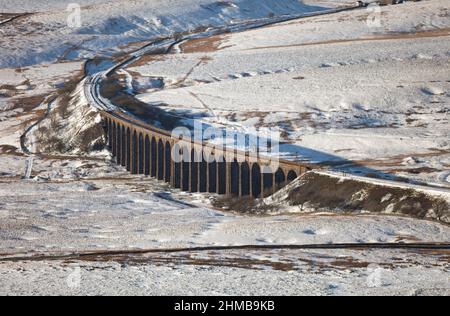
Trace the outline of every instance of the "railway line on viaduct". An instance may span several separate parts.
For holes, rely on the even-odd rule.
[[[259,156],[258,154],[247,151],[240,151],[223,147],[218,148],[212,145],[197,141],[174,138],[170,133],[116,114],[107,112],[102,114],[105,120],[108,136],[108,146],[117,163],[127,168],[129,172],[153,177],[170,184],[175,188],[190,192],[205,192],[226,195],[262,197],[270,194],[309,170],[309,166],[300,163],[288,161],[279,161],[277,170],[271,169],[274,164],[273,158]],[[174,153],[182,157],[181,162],[174,158]]]
[[[99,87],[100,79],[105,73],[85,83],[85,93],[94,97],[90,102],[96,102],[97,106],[101,106],[100,111],[105,127],[107,139],[107,145],[116,163],[125,167],[132,174],[149,176],[168,183],[173,187],[188,192],[215,193],[221,195],[264,197],[269,195],[311,169],[310,165],[293,161],[281,160],[260,155],[257,150],[253,152],[249,150],[242,151],[235,147],[217,146],[201,141],[183,137],[176,137],[170,132],[146,123],[133,116],[114,107],[99,94]],[[175,154],[179,159],[174,159]]]
[[[220,147],[198,140],[173,137],[172,133],[143,122],[129,113],[123,111],[101,96],[100,87],[102,81],[117,71],[140,59],[143,55],[169,53],[174,46],[186,40],[220,34],[257,28],[305,17],[305,15],[253,22],[205,31],[200,33],[187,35],[180,38],[164,38],[143,46],[109,69],[85,78],[85,94],[90,104],[99,110],[103,119],[108,141],[108,147],[117,164],[124,166],[132,174],[149,176],[168,183],[173,187],[188,192],[196,192],[215,193],[221,195],[263,197],[267,197],[312,168],[311,165],[295,161],[277,160],[274,165],[274,158],[261,156],[258,150],[239,150],[234,147]],[[323,12],[311,15],[322,15],[357,9],[357,7],[340,9]],[[174,161],[174,154],[184,157],[182,161]]]

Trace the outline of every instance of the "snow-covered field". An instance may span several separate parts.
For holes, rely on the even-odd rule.
[[[118,255],[111,257],[100,255],[94,259],[46,259],[35,261],[29,257],[64,253],[100,252],[212,246],[325,244],[331,243],[416,242],[447,242],[450,238],[450,228],[440,223],[403,217],[370,215],[360,216],[328,214],[249,216],[215,210],[209,207],[205,197],[177,192],[153,179],[132,177],[120,168],[113,168],[104,160],[82,159],[35,159],[33,172],[34,180],[19,180],[23,174],[26,157],[2,155],[0,160],[3,171],[0,188],[0,294],[11,295],[31,294],[36,295],[128,295],[132,294],[161,295],[213,295],[448,295],[450,290],[448,252],[423,252],[399,250],[257,250],[187,251],[171,254]],[[10,261],[13,256],[28,257]]]
[[[448,274],[448,259],[439,255],[406,253],[399,251],[372,251],[368,252],[348,251],[328,251],[304,251],[252,253],[247,252],[201,253],[181,253],[174,256],[157,255],[133,258],[123,258],[124,262],[81,262],[48,261],[34,262],[11,262],[0,264],[1,294],[9,294],[13,293],[27,295],[45,294],[50,295],[201,295],[307,295],[391,295],[432,296],[437,295],[448,296],[450,292]],[[394,258],[387,262],[387,258]]]
[[[293,14],[301,14],[325,9],[325,6],[308,5],[296,0],[286,0],[281,3],[271,0],[237,0],[232,2],[207,0],[154,0],[150,1],[138,0],[134,1],[120,0],[109,1],[97,0],[76,2],[81,5],[80,19],[76,18],[74,7],[68,7],[69,1],[2,1],[0,3],[0,12],[32,12],[34,13],[13,23],[2,26],[0,42],[3,54],[0,59],[0,66],[5,67],[25,66],[37,63],[50,62],[60,59],[84,58],[125,52],[125,45],[148,40],[154,37],[165,36],[178,32],[192,31],[200,27],[229,24],[237,21],[267,17],[272,15]]]
[[[117,249],[138,248],[142,249],[218,245],[287,244],[309,244],[416,241],[443,242],[450,240],[450,228],[431,221],[418,221],[408,218],[365,216],[322,216],[310,215],[298,216],[294,214],[269,217],[255,217],[217,211],[181,200],[174,199],[178,194],[163,188],[154,181],[137,181],[125,178],[99,180],[86,177],[85,181],[49,182],[26,182],[4,181],[0,193],[2,200],[2,209],[7,208],[2,213],[1,230],[2,244],[1,252],[55,251]],[[19,190],[20,194],[11,193]]]
[[[150,104],[158,104],[175,111],[188,110],[198,117],[203,112],[205,122],[235,129],[279,127],[286,143],[280,149],[282,158],[324,163],[339,162],[348,165],[350,161],[358,162],[367,167],[365,173],[379,174],[388,173],[414,180],[450,187],[448,176],[450,153],[449,135],[450,83],[450,33],[449,4],[444,1],[426,1],[382,8],[379,13],[365,10],[338,13],[333,15],[307,18],[250,31],[198,40],[184,42],[175,49],[173,54],[159,57],[146,64],[139,63],[128,68],[131,75],[135,75],[138,98]],[[154,89],[155,77],[163,82],[165,90]],[[355,168],[348,167],[335,169],[353,173]],[[373,26],[371,18],[379,19],[379,25]]]
[[[80,86],[87,57],[110,58],[91,61],[85,70],[90,74],[110,65],[120,56],[157,37],[261,18],[310,13],[354,3],[346,0],[302,1],[249,0],[219,1],[210,0],[132,1],[81,0],[81,28],[67,26],[67,1],[0,1],[0,295],[43,294],[93,295],[97,294],[238,295],[450,295],[449,251],[375,250],[257,250],[185,251],[174,253],[125,254],[129,250],[218,246],[359,243],[450,242],[450,227],[440,222],[395,216],[324,213],[299,214],[290,207],[266,216],[245,215],[212,207],[213,196],[182,193],[152,179],[128,175],[125,169],[113,165],[105,151],[79,157],[70,136],[98,124],[94,110],[90,109]],[[450,69],[449,4],[443,0],[434,0],[381,8],[379,28],[366,22],[379,12],[364,9],[295,20],[260,29],[180,43],[169,55],[145,58],[120,73],[132,81],[137,98],[173,111],[186,110],[207,114],[204,120],[211,124],[233,128],[280,126],[284,132],[283,157],[318,162],[358,162],[360,166],[333,167],[353,179],[358,172],[388,173],[434,185],[434,190],[447,196],[450,178],[449,110],[450,106]],[[48,139],[67,140],[68,152],[59,154],[27,130],[51,111],[42,125]],[[118,251],[118,255],[63,260],[47,257],[63,253],[78,253]],[[1,23],[20,13],[32,13],[9,22]],[[70,92],[71,99],[53,98]],[[44,152],[31,156],[25,150]],[[31,180],[22,179],[29,171]],[[42,261],[32,255],[43,255]]]
[[[332,243],[448,241],[450,237],[450,227],[433,222],[387,216],[285,215],[266,217],[245,216],[217,211],[184,201],[188,198],[161,186],[153,180],[138,180],[127,177],[119,172],[110,172],[114,180],[104,175],[91,174],[82,181],[66,180],[20,182],[3,179],[1,189],[0,253],[18,256],[39,254],[95,252],[184,247],[289,244],[313,244]],[[448,255],[444,252],[414,252],[386,250],[359,251],[337,250],[269,250],[253,250],[199,251],[170,254],[124,255],[113,259],[100,256],[94,260],[51,260],[35,261],[23,259],[11,262],[6,259],[0,264],[0,294],[91,294],[218,295],[340,295],[373,294],[427,295],[431,294],[448,295],[450,289],[448,277]],[[55,164],[54,169],[65,169]],[[99,181],[98,176],[106,177]]]

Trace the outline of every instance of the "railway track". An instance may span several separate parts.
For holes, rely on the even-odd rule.
[[[237,251],[241,250],[250,251],[296,250],[347,250],[362,251],[382,249],[386,250],[424,251],[450,251],[450,243],[430,242],[425,242],[421,243],[351,243],[329,244],[280,245],[252,245],[230,246],[209,246],[201,247],[149,249],[131,250],[103,251],[91,251],[68,253],[40,254],[36,254],[32,256],[27,256],[23,254],[0,254],[0,262],[28,262],[51,261],[96,261],[96,257],[104,260],[110,258],[112,262],[114,258],[118,256],[130,256],[152,254],[166,254],[210,252],[211,251],[217,252],[224,251]]]

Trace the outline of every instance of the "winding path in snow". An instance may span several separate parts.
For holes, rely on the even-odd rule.
[[[20,18],[31,15],[31,13],[22,13],[24,14],[20,14],[7,19],[2,21],[0,21],[0,26],[3,26]]]

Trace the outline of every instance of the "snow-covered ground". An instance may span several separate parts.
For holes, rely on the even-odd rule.
[[[33,13],[0,26],[0,294],[117,294],[270,295],[308,294],[329,295],[357,294],[448,295],[450,290],[448,251],[431,252],[398,250],[250,250],[202,251],[105,257],[83,260],[30,260],[32,254],[50,255],[65,252],[71,253],[212,246],[397,242],[449,242],[450,228],[442,223],[395,216],[277,213],[271,216],[245,215],[213,208],[210,196],[182,193],[152,179],[130,176],[123,168],[113,165],[105,152],[83,157],[51,152],[34,155],[32,161],[21,145],[32,151],[42,148],[32,129],[22,145],[20,137],[50,109],[49,119],[40,125],[53,129],[46,135],[68,140],[67,130],[79,131],[97,122],[81,92],[84,60],[89,57],[114,57],[91,62],[86,68],[89,74],[110,66],[117,54],[123,54],[156,37],[251,19],[315,12],[354,3],[346,0],[300,1],[251,0],[219,1],[210,0],[132,1],[81,0],[81,29],[67,26],[67,1],[0,1],[0,13]],[[360,10],[293,21],[261,29],[182,43],[170,54],[150,63],[138,62],[120,74],[133,80],[138,97],[146,102],[163,103],[171,110],[187,109],[209,113],[206,122],[234,128],[281,126],[286,132],[285,156],[317,161],[355,160],[378,172],[390,172],[442,186],[449,182],[449,29],[448,2],[437,0],[384,8],[381,12],[382,27],[367,27],[367,20],[374,11]],[[53,99],[72,86],[72,100]],[[31,180],[22,180],[31,164]],[[65,100],[68,105],[65,114],[59,105]],[[13,255],[28,257],[18,261],[10,260]]]
[[[324,10],[325,6],[308,5],[296,0],[286,0],[282,2],[270,0],[247,0],[225,1],[203,0],[155,0],[149,1],[139,0],[135,1],[119,0],[109,1],[97,0],[77,2],[81,5],[79,19],[76,6],[66,7],[72,2],[55,0],[42,2],[26,1],[7,1],[1,0],[0,7],[2,12],[33,12],[33,14],[1,27],[0,43],[3,53],[0,59],[0,67],[17,67],[58,60],[69,60],[124,52],[126,45],[148,40],[154,37],[165,36],[196,29],[200,27],[229,24],[237,21],[289,14],[300,14]]]
[[[47,109],[49,98],[57,89],[63,87],[66,82],[78,74],[82,73],[82,62],[66,62],[47,65],[39,65],[23,68],[0,68],[0,146],[12,146],[17,149],[20,149],[20,137],[30,125],[34,124],[43,114]]]
[[[0,263],[1,294],[44,295],[230,295],[356,295],[403,295],[420,296],[439,295],[446,296],[450,294],[448,272],[448,257],[430,254],[405,253],[401,251],[372,251],[368,252],[348,251],[294,251],[289,253],[274,251],[255,254],[250,252],[192,253],[181,253],[175,256],[157,255],[132,258],[122,258],[122,262],[98,260],[100,262],[73,262],[55,261]]]
[[[236,129],[280,127],[286,143],[280,149],[283,158],[316,162],[357,162],[367,167],[365,173],[380,174],[386,172],[410,179],[449,187],[448,177],[449,161],[450,58],[449,7],[447,1],[426,1],[395,6],[383,7],[380,11],[360,10],[302,19],[256,30],[184,42],[175,49],[173,54],[156,58],[146,64],[138,63],[128,68],[134,77],[139,100],[176,111],[188,110],[198,117],[198,113],[203,113],[205,122]],[[164,89],[155,89],[152,84],[155,78],[164,83]],[[354,172],[353,168],[336,168]]]
[[[0,252],[55,251],[117,249],[137,248],[141,249],[219,245],[288,244],[309,244],[413,241],[444,242],[450,240],[450,228],[431,221],[418,221],[408,218],[365,216],[361,217],[351,216],[282,215],[270,217],[243,216],[238,214],[220,212],[208,208],[174,199],[179,194],[150,180],[139,181],[122,178],[99,180],[86,177],[81,181],[67,180],[63,183],[43,181],[31,182],[4,181],[0,193],[2,202],[1,233],[2,242]]]
[[[145,249],[216,246],[290,244],[294,245],[332,243],[448,241],[450,237],[450,227],[433,222],[386,216],[282,215],[267,217],[245,216],[217,211],[182,201],[191,199],[160,185],[154,180],[140,180],[131,178],[118,171],[95,174],[100,167],[80,181],[72,179],[46,181],[43,173],[40,181],[21,181],[4,179],[0,188],[1,204],[0,238],[2,258],[7,254],[17,256],[39,254],[119,251]],[[444,252],[413,252],[393,250],[352,251],[344,250],[256,250],[196,251],[171,254],[126,255],[111,258],[100,256],[94,260],[45,260],[36,262],[24,259],[17,261],[0,260],[0,294],[73,294],[77,295],[94,294],[138,294],[169,295],[182,294],[205,295],[219,294],[234,295],[342,295],[346,294],[383,295],[427,295],[431,294],[448,295],[450,289],[448,275],[448,255]],[[72,169],[54,162],[53,169],[62,173],[73,174]]]

